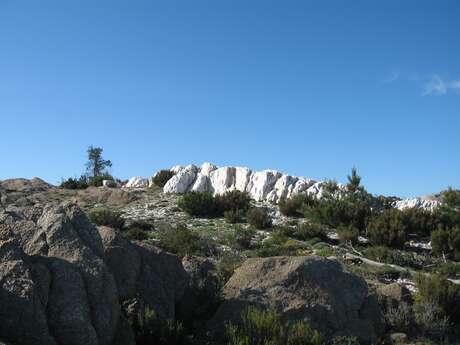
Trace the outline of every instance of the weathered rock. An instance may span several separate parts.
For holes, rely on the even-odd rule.
[[[211,187],[211,182],[209,176],[201,173],[200,172],[197,176],[197,177],[190,190],[192,191],[201,192],[206,192],[210,191]]]
[[[188,281],[188,277],[178,257],[165,252],[158,248],[137,242],[131,242],[112,229],[105,227],[98,227],[99,233],[102,239],[107,264],[114,276],[118,288],[119,300],[124,301],[135,298],[145,306],[154,310],[159,319],[173,319],[175,315],[175,306],[181,299]]]
[[[167,182],[163,188],[164,193],[168,194],[169,193],[184,193],[189,190],[196,178],[198,169],[193,165],[186,166],[188,167],[172,170],[176,174]]]
[[[117,185],[116,181],[112,180],[104,180],[102,181],[102,185],[103,187],[112,188],[116,188],[117,186]]]
[[[276,202],[281,199],[287,198],[287,196],[291,194],[295,184],[298,180],[298,178],[287,175],[282,175],[276,182],[273,188],[266,197],[266,200],[270,202]]]
[[[200,168],[200,172],[202,175],[209,176],[211,172],[217,169],[217,166],[208,162],[206,162],[202,164]]]
[[[183,266],[190,278],[189,282],[186,288],[182,299],[178,306],[178,312],[183,320],[193,324],[196,319],[209,319],[209,313],[214,311],[218,301],[220,284],[217,275],[213,272],[214,264],[210,259],[193,256],[185,256],[182,261]]]
[[[137,176],[135,177],[131,177],[127,183],[124,187],[125,188],[145,188],[149,186],[149,180],[142,177]]]
[[[0,226],[0,243],[4,243],[6,238],[14,238],[14,242],[9,243],[10,253],[14,252],[17,259],[11,260],[11,254],[0,261],[7,263],[0,271],[9,275],[8,270],[14,261],[23,268],[18,272],[18,276],[1,285],[1,305],[11,305],[6,311],[7,315],[0,313],[0,325],[9,325],[8,329],[0,329],[0,337],[15,343],[20,339],[19,344],[84,344],[93,345],[112,344],[120,317],[118,299],[115,281],[105,265],[103,258],[104,253],[100,237],[96,229],[77,206],[65,205],[57,207],[46,207],[37,221],[24,219]],[[31,313],[38,319],[27,323],[26,315]],[[22,287],[23,282],[27,282],[27,287]],[[43,330],[42,324],[49,325]],[[19,319],[12,315],[19,315]]]
[[[256,172],[252,174],[249,182],[247,188],[247,190],[252,197],[257,201],[263,201],[266,197],[273,188],[277,180],[277,179],[281,177],[281,173],[273,170],[263,170],[265,171]]]
[[[225,300],[209,324],[211,330],[218,333],[222,331],[225,324],[229,322],[238,323],[240,319],[240,314],[247,306],[252,305],[262,308],[271,308],[277,311],[283,320],[305,320],[314,328],[319,330],[328,338],[340,335],[354,335],[367,342],[375,342],[383,330],[383,319],[376,300],[373,296],[368,296],[367,284],[362,279],[343,271],[338,263],[316,257],[272,257],[248,259],[234,274],[224,288]]]
[[[228,191],[234,189],[236,169],[232,167],[221,167],[211,172],[210,175],[211,189],[214,194],[223,194]]]
[[[412,198],[400,200],[395,202],[394,205],[395,208],[402,210],[410,208],[416,208],[423,209],[428,211],[432,211],[434,210],[443,204],[440,200],[432,199],[427,199],[419,197],[415,198]]]
[[[378,287],[377,292],[379,294],[390,298],[396,301],[400,302],[404,301],[405,302],[411,302],[412,298],[410,290],[404,286],[397,283],[390,283],[392,284],[383,285]]]

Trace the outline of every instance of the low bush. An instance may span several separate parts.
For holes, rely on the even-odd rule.
[[[160,246],[167,251],[178,255],[182,257],[186,255],[211,256],[214,252],[215,248],[213,243],[206,239],[202,238],[197,234],[189,229],[184,225],[180,225],[171,228],[161,229],[158,233],[158,237],[160,241]]]
[[[143,230],[139,228],[130,228],[124,232],[124,236],[129,239],[131,240],[142,241],[148,239],[148,237],[147,233]]]
[[[394,331],[408,333],[412,333],[414,325],[414,317],[412,309],[410,305],[404,302],[402,302],[394,306],[392,304],[386,308],[384,315],[386,324]]]
[[[243,249],[249,249],[251,246],[251,241],[252,239],[255,235],[255,231],[252,229],[246,229],[241,227],[237,227],[234,232],[233,237],[233,241],[238,248]]]
[[[429,302],[416,302],[413,307],[413,312],[415,324],[415,329],[418,333],[418,335],[438,340],[441,340],[441,344],[446,340],[447,340],[450,328],[451,327],[449,319],[439,308],[435,303]]]
[[[237,209],[233,209],[224,212],[224,217],[227,222],[231,224],[235,224],[241,222],[243,217],[243,213],[241,210]]]
[[[460,260],[460,227],[458,227],[447,229],[441,227],[431,233],[431,239],[433,254],[437,256],[444,256],[448,254],[452,255],[455,260]]]
[[[160,170],[154,175],[153,179],[153,183],[157,186],[163,188],[168,181],[174,176],[174,173],[172,171],[168,170]]]
[[[221,256],[214,267],[214,271],[218,276],[222,286],[223,287],[231,277],[236,269],[240,266],[243,261],[241,257],[230,253],[227,253]]]
[[[272,225],[272,220],[266,209],[262,208],[251,208],[247,213],[247,219],[248,223],[257,229],[266,229],[271,227]]]
[[[344,226],[337,228],[337,232],[339,237],[340,242],[344,243],[345,244],[354,244],[358,242],[359,230],[350,224],[349,226]]]
[[[360,343],[357,337],[349,336],[337,336],[332,339],[331,345],[360,345]]]
[[[270,310],[265,311],[250,307],[242,312],[242,322],[239,326],[231,324],[227,326],[226,334],[228,339],[228,345],[324,345],[325,343],[320,333],[311,329],[308,324],[303,321],[298,321],[291,323],[282,323],[279,317],[274,311]]]
[[[199,217],[214,217],[219,216],[220,212],[220,208],[211,192],[196,192],[192,191],[186,193],[179,199],[178,203],[178,207],[187,213],[192,216]]]
[[[407,228],[403,213],[396,209],[390,209],[384,211],[382,214],[372,219],[367,227],[367,233],[373,245],[382,245],[397,248],[403,248],[406,240]]]
[[[220,212],[239,210],[244,214],[249,208],[251,199],[248,193],[237,190],[232,190],[225,193],[221,195],[217,195],[215,198]]]
[[[434,274],[430,275],[422,274],[417,274],[414,279],[419,290],[420,301],[429,304],[434,304],[443,314],[449,318],[452,323],[459,324],[460,322],[460,286],[456,285],[439,275]]]
[[[437,273],[447,278],[458,279],[460,276],[460,263],[448,262],[440,264],[437,269]]]
[[[153,220],[133,220],[135,221],[131,221],[128,225],[128,228],[136,228],[145,231],[153,231],[154,229],[154,227]]]
[[[109,180],[113,181],[115,180],[114,177],[109,174],[106,173],[106,174],[95,176],[88,179],[90,185],[97,187],[99,187],[103,185],[103,180]]]
[[[125,221],[122,217],[120,213],[108,209],[102,208],[95,208],[89,212],[89,219],[95,224],[99,226],[107,226],[116,229],[120,230],[124,227]]]
[[[429,211],[417,208],[409,208],[402,211],[402,215],[406,226],[407,233],[412,233],[422,237],[425,236],[429,236],[431,232],[435,230],[439,224],[439,220],[434,213]]]
[[[60,185],[60,188],[66,189],[70,189],[74,190],[79,189],[85,189],[89,187],[89,185],[86,176],[83,175],[79,178],[68,178],[67,180],[63,180]]]
[[[278,206],[279,209],[282,214],[288,217],[300,217],[303,215],[302,212],[302,208],[303,208],[306,201],[305,196],[301,194],[299,194],[288,199],[284,199],[284,198],[279,201]]]
[[[297,239],[305,241],[314,238],[318,238],[325,241],[328,239],[327,234],[327,228],[319,223],[309,222],[303,222],[297,226],[293,235]]]
[[[189,343],[187,339],[185,330],[181,322],[179,322],[172,320],[159,320],[156,316],[155,312],[151,308],[147,308],[141,312],[140,310],[135,316],[130,318],[129,321],[135,334],[136,342],[137,345],[149,345],[153,344],[164,345],[184,345]]]

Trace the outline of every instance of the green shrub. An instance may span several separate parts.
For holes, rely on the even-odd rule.
[[[349,226],[343,226],[338,228],[337,230],[340,242],[347,244],[354,244],[358,242],[359,230],[350,224]]]
[[[211,192],[196,192],[192,191],[186,193],[179,199],[178,203],[178,207],[187,213],[192,216],[199,217],[214,217],[219,216],[221,211],[219,206],[216,202]]]
[[[228,210],[224,212],[224,217],[227,222],[231,224],[235,224],[240,222],[242,221],[243,213],[241,210],[237,209],[231,209],[233,210]]]
[[[228,191],[222,195],[218,195],[215,197],[219,210],[222,212],[234,210],[239,210],[243,213],[249,209],[251,199],[248,193],[237,190],[231,190],[233,191]]]
[[[152,220],[133,220],[135,221],[132,221],[128,224],[128,228],[135,228],[140,229],[144,231],[153,231],[154,229],[154,225]]]
[[[242,264],[242,257],[229,253],[227,253],[221,256],[214,267],[214,271],[218,276],[222,286],[224,286],[231,277],[236,269]]]
[[[459,208],[460,206],[460,190],[455,190],[450,187],[446,190],[447,191],[442,192],[442,196],[443,200],[448,206],[448,207],[455,208]]]
[[[407,233],[412,233],[416,234],[420,236],[429,236],[431,232],[435,230],[439,224],[439,220],[434,213],[426,210],[415,208],[409,208],[402,211],[404,220],[406,224],[407,229]]]
[[[445,277],[454,279],[458,279],[460,276],[460,263],[448,262],[440,264],[437,269],[437,273]]]
[[[284,199],[284,198],[279,201],[278,206],[279,209],[282,214],[288,217],[301,217],[302,215],[302,208],[303,208],[306,201],[305,196],[301,194],[298,194],[288,199]]]
[[[89,184],[93,186],[98,187],[102,186],[103,182],[103,180],[110,180],[114,181],[115,180],[114,177],[107,173],[105,173],[105,174],[92,177],[89,178]]]
[[[372,246],[368,248],[367,248],[365,253],[368,258],[381,262],[388,262],[388,258],[392,257],[391,256],[391,251],[388,247],[382,246]]]
[[[431,239],[433,254],[437,256],[442,256],[446,254],[452,254],[455,259],[458,260],[460,259],[460,227],[450,228],[452,229],[446,229],[441,227],[431,233]]]
[[[139,228],[130,228],[124,232],[124,236],[129,239],[131,240],[142,241],[148,239],[148,237],[147,233],[143,230]]]
[[[168,181],[174,176],[174,173],[172,171],[168,170],[160,170],[154,175],[153,179],[153,183],[157,186],[163,188]]]
[[[106,226],[111,227],[115,229],[121,230],[124,226],[125,222],[120,213],[108,209],[102,208],[95,208],[89,212],[89,219],[95,224],[99,226]]]
[[[249,249],[251,246],[251,241],[252,239],[255,235],[255,231],[252,229],[246,229],[241,227],[237,227],[234,231],[233,238],[233,240],[236,246],[242,249]]]
[[[318,238],[324,241],[328,240],[327,233],[327,228],[319,223],[309,222],[303,222],[297,226],[293,235],[297,239],[305,241],[314,238]]]
[[[434,274],[430,275],[422,274],[417,274],[414,279],[419,290],[420,301],[426,303],[436,305],[439,310],[453,322],[457,324],[460,322],[460,286],[454,284],[439,275]]]
[[[349,336],[337,336],[332,339],[331,345],[360,345],[360,343],[357,337]]]
[[[429,302],[418,302],[414,304],[413,309],[414,319],[416,327],[415,328],[419,335],[426,337],[433,338],[443,341],[447,338],[449,331],[451,325],[449,319],[439,308],[435,303]]]
[[[411,306],[405,302],[401,302],[395,306],[389,306],[385,312],[384,316],[386,324],[394,331],[409,333],[412,331],[414,324],[414,317]]]
[[[153,344],[164,345],[184,345],[188,343],[185,330],[181,322],[179,322],[172,320],[159,320],[153,310],[147,307],[145,310],[138,312],[136,316],[131,317],[129,321],[135,334],[136,342],[137,345],[149,345]]]
[[[248,223],[257,229],[266,229],[271,227],[272,225],[272,220],[266,209],[262,208],[253,208],[248,211],[247,216]]]
[[[367,227],[367,233],[373,245],[383,245],[398,248],[403,248],[406,239],[407,227],[405,222],[403,213],[396,209],[390,209],[384,211],[382,214],[372,219]]]
[[[60,188],[67,189],[71,189],[75,190],[76,189],[85,189],[89,187],[88,182],[86,176],[83,175],[79,178],[68,178],[67,180],[63,180],[60,185]]]
[[[197,234],[190,230],[184,225],[178,225],[177,227],[162,229],[157,233],[160,241],[160,246],[167,251],[178,255],[182,257],[188,255],[210,256],[214,251],[214,245],[206,239],[202,238]]]
[[[311,329],[308,324],[303,321],[298,321],[291,323],[282,323],[279,317],[274,311],[270,310],[263,311],[253,307],[249,307],[241,313],[242,321],[240,325],[235,325],[231,324],[227,326],[226,332],[228,340],[228,345],[324,345],[325,343],[322,337],[318,332]]]

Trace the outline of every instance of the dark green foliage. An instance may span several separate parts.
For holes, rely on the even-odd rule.
[[[241,257],[228,253],[220,257],[218,261],[214,267],[214,271],[217,275],[223,287],[226,283],[231,277],[236,269],[241,265],[242,261]]]
[[[235,210],[239,210],[244,213],[249,209],[250,205],[251,198],[250,198],[248,193],[236,190],[228,191],[221,195],[216,196],[215,198],[219,209],[222,213],[226,211]]]
[[[160,240],[160,246],[169,252],[182,256],[188,255],[211,256],[214,251],[214,246],[208,241],[200,237],[200,236],[183,225],[179,225],[172,228],[162,229],[157,233]]]
[[[139,312],[133,317],[129,321],[135,334],[137,345],[150,345],[154,344],[159,345],[183,345],[188,344],[185,330],[181,323],[173,320],[159,320],[152,309],[146,308],[143,312]]]
[[[266,209],[262,208],[251,208],[247,213],[247,219],[248,223],[257,229],[265,229],[270,228],[272,224],[272,220]]]
[[[403,248],[406,239],[407,227],[403,213],[396,209],[387,209],[380,215],[372,219],[368,225],[367,229],[367,233],[371,241],[375,245],[383,245],[396,248]]]
[[[348,226],[344,226],[337,228],[338,235],[341,242],[347,244],[354,244],[358,242],[358,238],[359,234],[359,230],[351,225]]]
[[[293,235],[297,239],[305,241],[314,238],[319,238],[325,241],[327,240],[327,228],[319,223],[309,222],[303,222],[297,226]]]
[[[174,175],[174,174],[172,171],[168,170],[160,170],[160,171],[156,173],[153,179],[153,183],[157,186],[162,188],[163,187],[164,187],[168,180],[169,181]]]
[[[431,240],[432,244],[433,254],[439,256],[443,256],[447,254],[451,254],[455,260],[460,260],[460,227],[457,227],[448,229],[440,227],[431,233]]]
[[[331,345],[360,345],[358,338],[350,336],[337,336],[332,339],[332,341]]]
[[[124,236],[129,239],[131,240],[142,241],[148,239],[148,237],[147,233],[143,230],[139,228],[130,228],[124,232]]]
[[[447,206],[453,208],[460,208],[460,190],[455,190],[450,187],[447,190],[442,193],[442,197],[444,202],[446,202]]]
[[[429,211],[421,209],[414,208],[410,208],[402,211],[405,223],[406,223],[408,233],[416,234],[420,236],[427,236],[438,227],[439,221],[438,217],[433,213]]]
[[[129,223],[128,228],[136,228],[145,231],[153,231],[154,229],[154,227],[153,220],[134,220]]]
[[[192,216],[199,217],[214,217],[219,216],[221,211],[219,206],[216,202],[214,196],[209,192],[196,192],[193,191],[185,193],[179,200],[178,203],[179,208],[180,208],[187,213]]]
[[[445,316],[449,317],[450,321],[458,325],[460,321],[460,286],[454,284],[439,275],[434,274],[430,275],[422,274],[417,274],[415,277],[415,281],[419,290],[419,293],[421,301],[427,303],[431,303],[435,305],[442,311]]]
[[[311,329],[308,324],[303,321],[298,321],[290,323],[283,323],[275,312],[271,310],[264,311],[251,307],[242,312],[242,321],[240,325],[236,325],[230,324],[227,328],[228,345],[324,345],[325,343],[322,337],[318,332]]]
[[[102,186],[103,182],[103,180],[109,180],[114,181],[114,177],[107,173],[104,173],[104,174],[96,176],[91,177],[87,180],[89,180],[89,184],[93,186],[98,187]]]
[[[304,205],[305,201],[305,196],[301,194],[298,194],[289,199],[281,199],[278,204],[279,209],[282,214],[288,217],[301,217],[302,215],[302,209]]]
[[[90,178],[95,178],[102,175],[106,174],[106,168],[111,168],[112,164],[110,160],[103,160],[102,155],[103,149],[98,147],[93,147],[91,144],[87,151],[88,157],[88,161],[86,164],[87,169],[87,173]]]
[[[249,207],[250,203],[250,199],[247,193],[238,191],[234,191],[229,191],[222,195],[214,196],[209,192],[195,192],[193,191],[185,193],[179,200],[178,205],[180,208],[192,216],[199,217],[222,217],[226,211],[231,211],[236,212],[237,209],[243,214]]]
[[[236,246],[242,249],[249,249],[251,246],[251,241],[254,236],[255,236],[255,232],[254,230],[249,228],[247,229],[241,227],[237,227],[234,232],[233,237],[234,235],[234,242]]]
[[[60,188],[69,189],[74,189],[72,190],[79,189],[85,189],[89,186],[88,183],[87,178],[83,175],[79,177],[81,178],[68,178],[67,180],[63,180],[60,185]]]
[[[447,262],[442,264],[437,268],[437,273],[447,278],[457,279],[460,278],[460,263],[451,262]]]
[[[362,191],[363,189],[360,185],[361,181],[361,177],[357,174],[357,169],[354,167],[353,167],[350,175],[347,176],[348,181],[347,185],[347,189],[350,193],[354,193],[358,191]]]
[[[241,210],[237,209],[233,209],[224,212],[224,217],[227,222],[231,224],[235,224],[240,222],[242,221],[243,213]]]
[[[107,226],[116,229],[121,230],[125,224],[125,220],[122,218],[120,213],[108,209],[102,208],[95,208],[89,212],[89,219],[95,224],[99,226]]]

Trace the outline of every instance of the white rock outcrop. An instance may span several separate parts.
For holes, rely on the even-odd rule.
[[[438,207],[442,205],[442,202],[438,200],[432,199],[425,199],[421,197],[416,197],[418,198],[410,198],[397,201],[394,203],[394,207],[400,210],[402,210],[410,208],[418,208],[430,211],[432,211]]]
[[[184,193],[187,191],[189,191],[195,181],[198,172],[198,168],[194,165],[189,165],[185,167],[177,166],[170,170],[176,174],[170,179],[169,179],[163,188],[164,193]]]
[[[149,180],[145,178],[137,176],[133,177],[131,177],[127,183],[122,187],[127,188],[144,188],[149,186]]]

